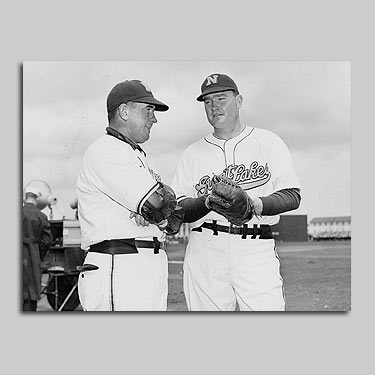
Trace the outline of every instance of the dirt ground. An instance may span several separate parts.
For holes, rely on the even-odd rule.
[[[311,312],[326,311],[351,311],[351,241],[322,241],[320,242],[277,243],[277,251],[279,255],[281,266],[281,273],[284,280],[284,285],[287,311]],[[168,312],[186,312],[187,308],[182,287],[182,265],[186,244],[182,243],[170,243],[168,247],[169,269],[169,281]],[[38,311],[54,311],[44,294],[38,305]],[[78,304],[74,311],[82,311],[82,307]],[[44,275],[45,283],[47,275]]]

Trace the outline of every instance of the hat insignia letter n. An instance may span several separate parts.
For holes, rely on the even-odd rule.
[[[207,77],[207,81],[206,86],[209,86],[211,84],[216,84],[217,82],[218,75],[215,75]]]

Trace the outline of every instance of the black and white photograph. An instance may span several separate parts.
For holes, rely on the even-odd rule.
[[[373,327],[372,267],[375,262],[372,246],[372,126],[374,58],[371,46],[373,23],[370,5],[335,1],[295,2],[219,2],[210,0],[203,2],[44,2],[17,2],[4,5],[2,21],[1,99],[2,107],[2,185],[3,200],[1,284],[3,288],[2,331],[3,373],[35,373],[51,371],[55,374],[120,372],[135,373],[227,374],[232,373],[344,374],[358,372],[359,366],[371,370],[371,345],[364,344]]]
[[[89,312],[236,312],[351,312],[351,84],[352,63],[348,60],[199,60],[151,60],[112,61],[22,60],[22,205],[23,227],[22,282],[20,305],[22,316],[40,312],[85,314]]]

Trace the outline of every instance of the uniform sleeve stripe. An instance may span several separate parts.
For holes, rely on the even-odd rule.
[[[141,214],[141,210],[144,204],[147,200],[159,187],[159,183],[157,182],[156,182],[143,197],[143,199],[142,197],[137,205],[136,210],[138,214]]]

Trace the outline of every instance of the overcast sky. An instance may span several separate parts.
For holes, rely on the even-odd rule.
[[[202,103],[196,101],[203,79],[213,73],[225,73],[234,79],[244,100],[240,115],[243,124],[268,129],[278,134],[289,147],[296,172],[301,184],[302,203],[299,209],[290,214],[308,214],[308,221],[315,217],[351,215],[351,67],[349,62],[332,61],[312,62],[287,61],[273,62],[227,61],[191,61],[187,62],[149,61],[68,61],[35,62],[23,62],[23,186],[33,179],[42,179],[50,185],[59,202],[53,208],[54,219],[75,217],[69,203],[76,199],[75,185],[83,154],[87,146],[104,133],[107,125],[106,100],[109,91],[116,84],[127,79],[140,79],[150,87],[155,97],[169,105],[170,110],[166,112],[156,112],[157,122],[152,129],[150,139],[142,145],[166,183],[171,184],[178,158],[186,146],[201,137],[211,132],[211,127],[207,121]]]

